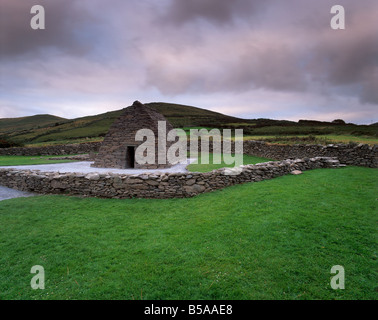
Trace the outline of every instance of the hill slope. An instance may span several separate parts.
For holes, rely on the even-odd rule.
[[[67,119],[47,114],[40,114],[42,115],[37,115],[25,117],[13,118],[4,118],[0,119],[0,134],[4,133],[8,133],[10,131],[20,131],[33,129],[38,127],[42,127],[49,126],[68,121]]]
[[[123,110],[117,110],[93,116],[88,116],[70,120],[48,115],[40,115],[36,116],[12,119],[0,119],[0,134],[16,142],[31,143],[36,143],[61,140],[66,140],[83,138],[100,137],[105,135],[113,121],[120,116]],[[195,107],[190,106],[166,103],[158,102],[145,104],[163,114],[175,127],[185,127],[208,126],[213,127],[220,126],[231,123],[244,122],[250,121]]]
[[[298,122],[282,120],[262,119],[243,119],[226,115],[216,112],[191,106],[159,102],[145,104],[161,113],[177,128],[199,127],[216,128],[242,128],[246,137],[257,139],[267,139],[272,142],[282,142],[281,140],[292,143],[319,143],[326,144],[330,141],[344,142],[353,141],[373,144],[377,142],[378,133],[377,126],[372,125],[337,124],[329,122],[302,120]],[[100,141],[107,132],[110,126],[121,114],[122,109],[91,116],[82,117],[74,119],[66,119],[50,115],[39,115],[28,117],[8,119],[0,119],[0,139],[2,135],[8,141],[27,144],[56,144],[88,141],[88,139]],[[295,136],[301,137],[306,136],[319,136],[325,138],[308,140],[295,139]]]

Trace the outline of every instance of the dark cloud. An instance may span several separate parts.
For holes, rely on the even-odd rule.
[[[362,102],[373,103],[378,103],[377,89],[378,83],[378,42],[377,37],[378,23],[376,19],[376,15],[378,11],[378,2],[368,10],[361,8],[357,8],[349,11],[347,29],[342,31],[325,32],[316,38],[317,40],[313,47],[312,53],[313,59],[309,70],[315,79],[323,82],[330,87],[337,86],[345,86],[348,88],[354,87],[357,94]]]
[[[276,46],[272,48],[263,48],[258,53],[252,52],[246,55],[238,61],[238,64],[233,73],[234,77],[231,77],[228,82],[228,87],[236,89],[243,87],[243,83],[248,85],[244,89],[250,89],[251,87],[262,88],[266,88],[279,91],[302,91],[306,88],[305,75],[299,64],[301,57],[290,49],[289,49]],[[249,63],[252,59],[254,63]]]
[[[355,94],[359,97],[361,102],[378,103],[376,90],[377,84],[378,44],[377,35],[378,25],[376,17],[378,10],[378,2],[367,0],[365,4],[349,0],[343,0],[339,3],[345,6],[347,30],[332,30],[330,26],[332,1],[322,0],[310,4],[295,0],[283,3],[273,3],[265,1],[199,1],[173,1],[163,16],[170,22],[178,25],[193,22],[193,28],[180,33],[180,44],[190,38],[185,48],[177,51],[170,39],[161,39],[162,44],[153,59],[147,63],[147,83],[159,89],[162,93],[174,95],[186,93],[227,92],[239,92],[261,88],[276,91],[312,91],[322,86],[326,88],[326,92],[342,92],[339,87],[353,88]],[[225,24],[238,19],[249,19],[253,16],[263,18],[259,25],[230,28],[226,30],[201,28],[201,34],[194,23],[199,19],[205,20],[217,25]],[[198,42],[193,41],[193,34],[197,34]],[[228,43],[230,49],[224,47],[224,43]]]
[[[163,16],[161,21],[165,21],[169,24],[175,24],[179,25],[184,24],[198,20],[202,20],[210,22],[217,25],[222,25],[231,23],[235,19],[249,19],[265,7],[270,0],[203,0],[176,0],[171,2],[171,4],[166,12]]]
[[[215,48],[212,63],[208,63],[206,49],[201,53],[191,55],[183,59],[187,64],[180,64],[180,59],[176,60],[171,58],[154,60],[147,70],[147,78],[150,84],[155,86],[162,92],[166,94],[177,94],[191,92],[201,93],[208,92],[242,92],[260,88],[282,91],[303,91],[306,87],[306,79],[300,63],[301,59],[301,54],[283,43],[270,45],[264,43],[252,45],[241,43],[235,46],[235,52],[222,59],[222,53],[215,53],[222,48]],[[199,55],[205,55],[205,59]],[[207,48],[210,53],[211,48]]]
[[[276,1],[270,0],[111,0],[70,0],[62,1],[0,0],[0,106],[3,116],[15,109],[35,111],[32,106],[50,106],[83,115],[111,106],[113,102],[119,105],[124,99],[170,101],[192,105],[204,101],[203,107],[218,106],[223,113],[250,114],[250,109],[270,117],[279,112],[280,118],[299,116],[303,119],[308,111],[312,118],[318,111],[323,120],[333,120],[325,117],[344,118],[338,113],[343,112],[348,121],[370,117],[378,103],[378,43],[376,33],[378,29],[378,2],[374,0],[338,0],[346,9],[346,30],[332,30],[330,26],[330,9],[336,2],[332,0],[305,1],[301,0]],[[46,8],[46,30],[35,31],[30,28],[30,8],[37,3]],[[54,109],[45,112],[59,113]]]
[[[45,10],[45,16],[46,30],[33,30],[30,25],[30,21],[33,16],[30,12],[33,5],[36,5],[35,1],[25,1],[1,0],[0,21],[0,42],[1,46],[0,53],[0,58],[13,57],[22,55],[38,53],[45,49],[49,49],[61,51],[71,54],[84,54],[94,46],[94,42],[80,36],[85,31],[90,33],[90,27],[96,26],[96,18],[87,11],[84,6],[79,6],[77,1],[73,0],[59,1],[50,1],[44,0],[38,1],[38,4],[43,6]]]

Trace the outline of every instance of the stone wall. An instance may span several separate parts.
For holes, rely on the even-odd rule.
[[[262,157],[274,160],[295,159],[320,156],[325,157],[337,157],[341,164],[378,168],[378,145],[370,146],[367,144],[330,144],[325,146],[321,145],[300,144],[292,145],[287,145],[267,143],[262,141],[246,140],[243,144],[243,153],[248,155]],[[209,145],[209,151],[213,152],[213,147],[211,142]],[[234,142],[231,145],[231,152],[234,152]],[[198,149],[200,153],[201,148],[201,143],[198,143]],[[230,149],[224,150],[222,148],[222,152],[229,153]]]
[[[293,159],[322,156],[325,157],[337,157],[342,164],[361,166],[376,168],[378,167],[378,145],[370,146],[366,144],[337,144],[324,146],[320,145],[287,145],[271,144],[259,141],[248,140],[244,142],[243,150],[245,154],[267,158],[276,160]],[[59,145],[54,146],[38,147],[6,148],[0,148],[0,155],[23,155],[27,156],[52,155],[86,154],[100,151],[101,142],[90,142],[90,143]],[[209,148],[212,153],[212,145],[210,142]],[[202,145],[199,142],[199,151]],[[234,150],[233,144],[231,149]]]
[[[135,175],[113,174],[109,173],[105,174],[92,173],[88,174],[68,173],[64,174],[26,170],[8,169],[0,169],[0,184],[12,188],[24,191],[29,191],[47,194],[67,194],[81,196],[112,198],[180,198],[189,197],[234,185],[249,182],[254,182],[273,178],[289,174],[296,170],[302,171],[319,168],[334,168],[340,165],[338,159],[326,157],[318,157],[302,159],[277,161],[253,165],[246,165],[239,167],[239,174],[230,175],[230,169],[225,168],[206,173],[170,173],[158,174],[154,173]]]
[[[100,148],[101,142],[89,142],[87,143],[58,145],[39,147],[27,147],[5,148],[0,148],[0,156],[6,155],[29,156],[42,156],[65,155],[82,154],[86,154],[94,152],[98,152],[99,148]]]
[[[244,153],[250,155],[262,157],[275,160],[292,159],[311,157],[335,157],[339,160],[341,164],[361,166],[376,168],[378,167],[378,145],[370,146],[366,144],[333,144],[325,146],[319,145],[287,145],[269,144],[264,142],[248,140],[244,142],[243,149]]]

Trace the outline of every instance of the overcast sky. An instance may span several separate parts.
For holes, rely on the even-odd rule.
[[[367,124],[378,121],[378,0],[372,0],[196,0],[66,0],[62,1],[40,0],[0,0],[0,117],[16,117],[48,113],[67,118],[97,114],[130,106],[135,99],[144,102],[168,102],[191,105],[245,118],[265,118],[295,120],[310,119],[329,121],[340,118],[348,122]],[[330,27],[331,7],[336,4],[343,5],[346,13],[346,30],[334,30]],[[31,7],[37,3],[45,8],[46,30],[34,30],[30,27]]]

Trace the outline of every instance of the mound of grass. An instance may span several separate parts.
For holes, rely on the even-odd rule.
[[[187,199],[154,200],[142,199],[121,200],[80,198],[64,196],[44,196],[0,201],[0,299],[376,299],[377,269],[376,251],[377,245],[377,173],[376,169],[348,167],[341,169],[324,169],[308,171],[299,176],[287,176],[265,181],[235,186]],[[335,264],[345,267],[345,290],[334,290],[330,288],[331,269]],[[44,266],[46,278],[44,290],[32,290],[29,283],[34,275],[29,271],[34,264]]]

